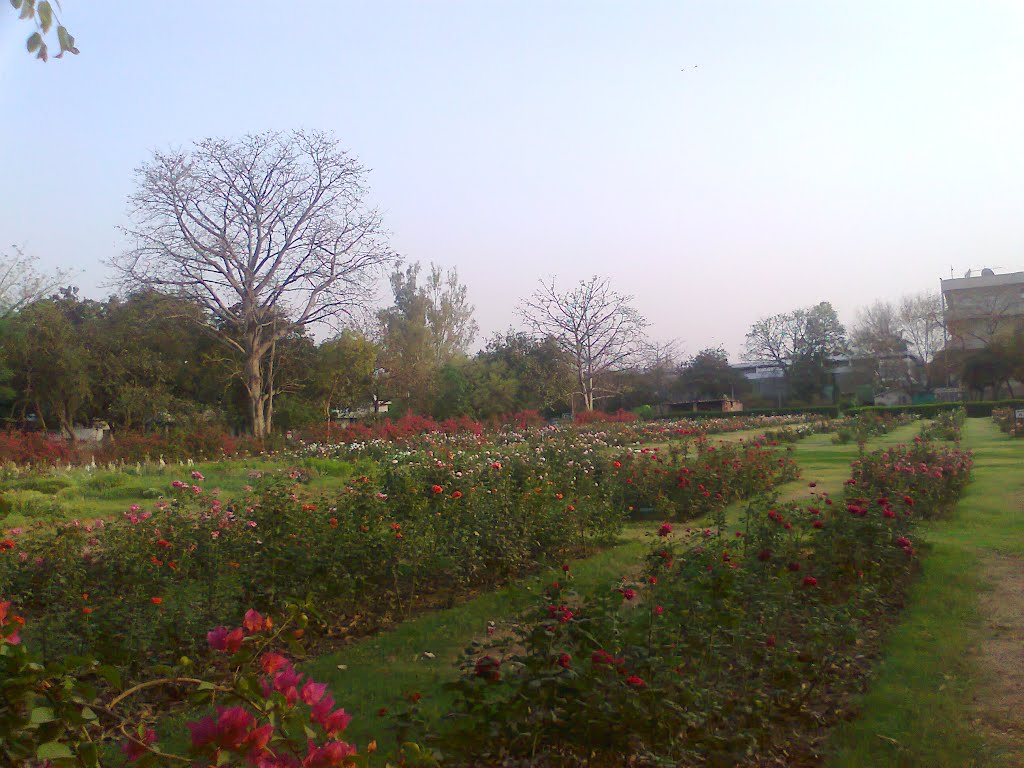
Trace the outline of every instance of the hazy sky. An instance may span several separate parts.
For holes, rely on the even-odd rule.
[[[1002,271],[1024,270],[1024,3],[1014,1],[686,2],[324,2],[63,0],[63,20],[75,35],[82,55],[42,65],[23,49],[30,28],[4,3],[0,20],[0,244],[18,243],[45,265],[76,268],[84,295],[101,298],[110,275],[102,262],[124,246],[118,234],[135,169],[154,149],[268,129],[329,129],[370,169],[373,201],[384,213],[394,247],[409,260],[455,266],[467,285],[483,335],[518,324],[513,308],[545,276],[555,274],[565,287],[594,273],[606,275],[650,319],[655,339],[679,339],[688,354],[721,342],[737,358],[746,332],[756,318],[829,299],[848,324],[864,303],[937,287],[939,278],[986,266]]]

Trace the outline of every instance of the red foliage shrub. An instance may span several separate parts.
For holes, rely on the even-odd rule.
[[[631,412],[620,409],[612,414],[597,410],[580,412],[575,415],[574,422],[579,425],[584,425],[592,423],[629,423],[637,420],[637,415]]]

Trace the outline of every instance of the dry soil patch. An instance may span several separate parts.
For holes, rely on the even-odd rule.
[[[983,577],[992,585],[992,590],[981,595],[980,606],[983,622],[976,652],[983,677],[976,703],[981,726],[988,731],[992,742],[1002,748],[1019,756],[1024,756],[1024,558],[991,553],[983,558]]]

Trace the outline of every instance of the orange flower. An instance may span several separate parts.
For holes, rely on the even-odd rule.
[[[92,613],[93,609],[90,607],[83,607],[82,609],[82,613],[87,615]]]
[[[161,597],[150,597],[150,602],[155,605],[159,605],[162,604],[163,600]]]
[[[335,528],[339,527],[338,526],[338,519],[334,517],[330,518],[329,523],[330,527]]]
[[[559,493],[557,493],[556,492],[555,497],[557,500],[561,500],[564,498],[563,494]]]
[[[457,499],[461,498],[463,494],[462,493],[461,491],[456,491],[451,494],[452,499]]]

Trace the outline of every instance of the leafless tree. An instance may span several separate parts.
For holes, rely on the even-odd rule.
[[[41,273],[36,268],[33,259],[26,255],[22,249],[13,245],[9,253],[0,255],[0,320],[5,318],[56,290],[69,275],[66,271],[57,271],[53,273]]]
[[[828,377],[832,359],[848,350],[846,332],[831,304],[826,301],[813,306],[763,318],[755,322],[746,336],[745,356],[747,360],[772,363],[780,369],[787,389],[797,388],[796,394],[809,397],[821,389],[822,384]]]
[[[903,296],[899,304],[898,311],[900,326],[912,352],[925,363],[929,363],[943,346],[943,323],[941,297],[936,293],[924,292],[919,294]]]
[[[875,301],[874,303],[861,309],[856,322],[851,330],[850,337],[851,346],[856,353],[878,357],[906,352],[908,344],[904,337],[898,310],[892,303],[885,301]]]
[[[607,278],[596,276],[580,282],[571,292],[559,293],[553,276],[546,283],[542,278],[540,288],[522,302],[517,312],[537,336],[554,338],[560,347],[572,360],[577,390],[573,394],[582,398],[584,410],[594,410],[596,400],[614,393],[606,384],[608,374],[641,361],[647,348],[645,332],[648,323],[632,305],[633,297],[621,295],[612,289]]]
[[[334,137],[319,132],[250,134],[240,139],[205,139],[188,151],[157,152],[136,171],[136,189],[129,202],[134,224],[124,231],[134,240],[134,247],[112,261],[126,287],[147,286],[192,298],[205,309],[219,338],[242,357],[242,376],[250,401],[252,434],[261,438],[271,430],[273,410],[272,362],[277,341],[311,323],[334,321],[367,306],[378,274],[395,259],[386,244],[379,214],[365,205],[365,168],[341,148]]]

